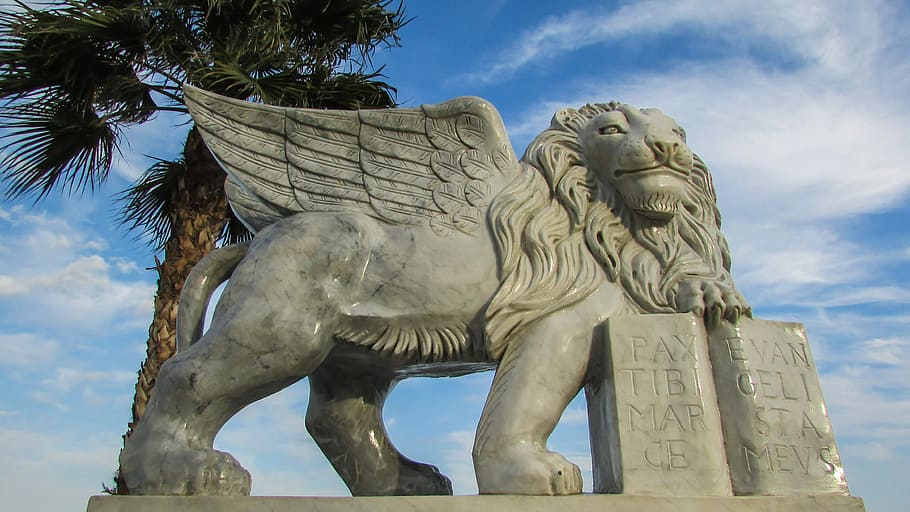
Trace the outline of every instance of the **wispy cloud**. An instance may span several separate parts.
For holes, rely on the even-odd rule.
[[[5,216],[0,222],[5,229],[0,232],[0,252],[5,256],[0,262],[0,300],[7,310],[7,327],[14,325],[24,326],[31,322],[39,322],[44,329],[57,325],[60,331],[69,332],[76,328],[87,330],[110,329],[112,325],[134,327],[147,323],[150,316],[154,289],[135,264],[126,263],[122,257],[108,256],[108,242],[97,234],[85,230],[65,218],[30,212],[19,207],[4,210]]]
[[[100,493],[102,481],[108,480],[114,472],[118,446],[110,441],[117,438],[116,434],[102,433],[71,432],[64,428],[58,428],[51,433],[33,429],[10,428],[0,425],[0,443],[5,448],[0,455],[0,464],[4,476],[0,481],[0,493],[4,498],[4,507],[10,510],[34,510],[37,502],[42,510],[77,510],[85,504],[88,496]],[[65,474],[65,478],[54,478],[53,473]],[[53,482],[52,489],[48,487],[48,482]]]
[[[860,9],[853,3],[845,1],[805,1],[796,3],[776,0],[760,3],[741,1],[716,2],[709,0],[650,0],[627,3],[615,10],[599,9],[574,10],[560,16],[547,18],[541,23],[522,32],[514,43],[491,58],[488,66],[463,77],[481,83],[504,81],[523,68],[557,59],[562,55],[588,47],[610,43],[620,43],[632,38],[641,43],[656,35],[683,29],[708,33],[739,47],[751,38],[753,44],[774,45],[777,51],[792,52],[796,57],[814,60],[829,69],[863,66],[865,53],[888,49],[881,22],[895,8],[887,2],[868,2]],[[843,25],[848,20],[853,27],[845,34],[830,27]],[[862,41],[851,40],[849,36],[863,34]]]
[[[60,347],[57,341],[43,338],[33,333],[0,333],[0,366],[24,368],[42,367],[55,360],[59,353]]]
[[[131,353],[130,341],[141,348],[144,337],[141,333],[149,321],[154,290],[148,276],[124,260],[90,220],[96,215],[95,203],[74,199],[62,212],[3,205],[0,209],[0,336],[0,367],[5,382],[15,386],[16,392],[8,395],[8,408],[29,412],[20,416],[5,417],[3,423],[20,424],[27,418],[34,422],[48,422],[47,418],[67,417],[66,430],[77,430],[82,424],[78,416],[86,411],[101,414],[116,410],[123,414],[115,420],[118,430],[126,423],[132,384],[140,358],[138,350],[126,363],[117,359],[120,350]],[[82,492],[97,492],[114,464],[115,451],[107,460],[108,468],[96,476],[91,488],[83,488]],[[111,450],[115,448],[121,432],[115,432],[105,441]],[[56,419],[43,425],[30,425],[40,433],[60,421]],[[115,348],[105,342],[121,336]]]
[[[859,364],[845,366],[837,372],[822,375],[822,382],[828,407],[832,416],[841,446],[878,444],[891,445],[888,454],[875,453],[865,454],[863,450],[855,450],[858,454],[880,460],[884,458],[897,461],[902,450],[910,449],[910,390],[905,383],[907,359],[903,359],[904,366]]]
[[[472,453],[475,431],[471,430],[458,430],[443,434],[441,440],[444,445],[443,450],[445,472],[452,481],[454,495],[472,495],[478,492],[472,457]]]
[[[890,337],[892,338],[876,338],[863,342],[860,346],[860,351],[865,362],[872,364],[880,364],[897,367],[905,367],[910,364],[910,338]]]
[[[583,407],[569,407],[564,412],[560,421],[561,423],[570,424],[586,424],[588,420],[587,410]]]
[[[121,134],[122,153],[117,156],[112,165],[113,176],[119,178],[111,184],[119,189],[124,188],[138,179],[146,169],[152,165],[155,159],[173,160],[179,157],[185,137],[190,128],[190,119],[188,115],[170,112],[163,112],[156,115],[151,121],[125,129]],[[182,133],[184,136],[175,136],[175,133]]]

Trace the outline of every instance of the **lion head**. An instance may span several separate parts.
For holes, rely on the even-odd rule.
[[[501,284],[486,311],[486,333],[490,355],[499,358],[512,338],[532,321],[584,299],[607,280],[621,283],[628,313],[674,313],[680,283],[686,279],[709,280],[734,293],[728,246],[720,231],[720,216],[712,181],[706,165],[687,147],[684,131],[671,119],[656,109],[640,110],[627,105],[611,103],[557,111],[549,128],[532,140],[522,159],[523,171],[491,204],[490,220],[500,259]]]

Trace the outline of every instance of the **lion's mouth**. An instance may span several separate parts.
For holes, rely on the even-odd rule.
[[[618,179],[633,174],[663,174],[661,173],[677,174],[687,178],[691,174],[691,169],[687,168],[681,168],[668,165],[659,164],[648,167],[635,169],[618,169],[613,172],[613,176]]]

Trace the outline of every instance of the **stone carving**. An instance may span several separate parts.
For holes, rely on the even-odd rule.
[[[729,496],[733,495],[725,451],[717,397],[709,359],[707,337],[703,324],[690,314],[642,315],[608,320],[604,327],[604,351],[602,377],[585,386],[590,419],[595,493],[616,493],[662,495]]]
[[[785,496],[850,495],[804,329],[800,324],[743,318],[736,324],[724,321],[707,331],[692,314],[660,314],[610,318],[603,326],[604,341],[591,355],[601,366],[586,385],[591,437],[595,493],[621,493],[630,495],[711,496]]]
[[[497,367],[495,377],[478,427],[473,454],[480,493],[569,494],[581,492],[580,470],[560,455],[547,450],[546,441],[568,403],[591,377],[589,362],[597,327],[608,318],[640,313],[696,312],[709,326],[750,314],[729,273],[730,260],[707,167],[687,147],[683,130],[662,112],[612,103],[562,110],[517,161],[497,111],[486,101],[470,97],[412,109],[348,112],[277,108],[231,100],[188,87],[185,99],[207,143],[231,177],[226,187],[234,210],[257,234],[252,243],[222,248],[198,264],[182,296],[178,330],[179,353],[162,367],[152,402],[121,454],[122,475],[135,494],[248,494],[251,476],[230,455],[211,449],[219,428],[243,406],[309,376],[312,392],[306,422],[309,431],[354,495],[451,493],[450,482],[434,467],[409,460],[394,448],[382,425],[382,402],[395,381],[413,375],[457,375]],[[201,317],[214,286],[230,277],[207,333],[199,338]]]
[[[804,328],[799,324],[747,319],[737,326],[720,325],[709,333],[710,351],[734,492],[740,495],[792,495],[830,493],[850,494]]]

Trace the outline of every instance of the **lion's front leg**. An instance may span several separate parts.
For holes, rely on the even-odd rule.
[[[508,348],[498,368],[479,424],[473,453],[476,476],[480,494],[564,495],[581,493],[582,481],[580,469],[559,454],[548,450],[546,443],[566,407],[581,388],[587,371],[593,334],[593,325],[579,328],[565,322],[579,321],[570,311],[542,320]]]

